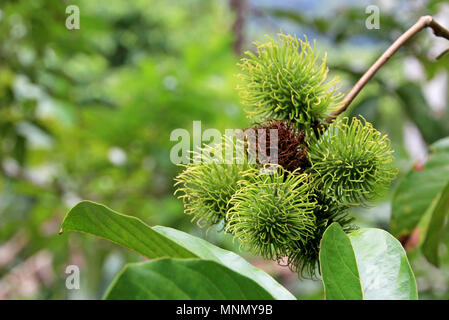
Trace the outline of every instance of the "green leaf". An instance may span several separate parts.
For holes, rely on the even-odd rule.
[[[425,231],[425,238],[422,244],[422,251],[427,260],[431,263],[438,267],[440,264],[439,251],[439,247],[441,239],[442,232],[445,226],[445,220],[447,215],[449,211],[449,182],[442,192],[438,197],[438,201],[435,207],[431,212],[430,220]]]
[[[449,182],[449,136],[434,143],[431,147],[431,154],[426,164],[419,170],[413,169],[403,178],[398,187],[393,198],[392,205],[391,232],[395,237],[408,236],[418,224],[432,202],[435,198],[444,188]]]
[[[339,224],[333,222],[324,233],[321,243],[321,247],[319,255],[321,271],[325,290],[326,299],[331,300],[359,300],[363,299],[363,293],[355,255],[350,240]]]
[[[395,90],[403,105],[403,109],[410,119],[415,123],[422,135],[422,136],[427,143],[432,143],[440,138],[449,134],[448,126],[446,125],[447,119],[441,120],[434,116],[432,109],[427,102],[422,92],[421,87],[415,83],[407,82]]]
[[[200,238],[196,237],[175,229],[161,226],[154,226],[154,230],[169,238],[178,244],[183,246],[202,259],[212,260],[220,263],[226,266],[230,269],[254,280],[262,287],[277,299],[286,300],[295,300],[296,298],[286,289],[265,272],[255,267],[242,258],[238,255],[230,251],[222,249]]]
[[[362,299],[369,300],[380,299],[405,300],[418,298],[416,281],[404,250],[398,240],[383,230],[372,228],[363,228],[346,235],[338,224],[334,223],[326,231],[322,239],[320,255],[320,261],[324,285],[327,299]]]
[[[82,201],[71,209],[63,221],[62,225],[61,232],[72,231],[76,231],[90,234],[113,242],[134,251],[150,259],[162,257],[183,258],[195,258],[196,255],[157,232],[153,230],[139,219],[131,216],[127,216],[114,211],[103,205],[88,201]]]
[[[132,250],[150,259],[166,257],[173,258],[200,258],[216,261],[236,272],[253,279],[276,299],[290,300],[295,298],[291,293],[263,271],[253,266],[235,253],[217,247],[204,240],[174,229],[158,226],[152,228],[136,218],[118,213],[102,205],[88,201],[82,201],[70,210],[63,222],[61,232],[70,231],[76,231],[90,234],[110,241]]]
[[[411,300],[418,299],[417,287],[415,277],[408,261],[407,256],[400,242],[386,231],[374,228],[363,228],[349,234],[356,257],[365,300],[383,299],[386,300]]]
[[[104,299],[150,299],[154,300],[165,299],[176,300],[180,299],[209,300],[270,300],[274,298],[251,279],[229,269],[217,262],[197,259],[159,259],[151,262],[127,265],[116,277],[106,294]]]

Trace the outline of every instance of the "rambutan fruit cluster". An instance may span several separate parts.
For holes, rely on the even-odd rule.
[[[301,41],[292,36],[280,34],[278,41],[271,39],[265,44],[256,44],[257,53],[247,52],[247,57],[242,59],[239,90],[256,136],[252,139],[244,138],[238,142],[245,145],[244,161],[222,161],[222,151],[217,153],[221,156],[186,165],[185,169],[175,180],[187,213],[202,226],[223,225],[223,230],[233,235],[245,249],[264,258],[285,261],[291,269],[304,276],[315,276],[317,269],[320,244],[323,233],[330,224],[337,221],[347,233],[354,229],[353,220],[348,214],[348,209],[353,206],[366,205],[387,189],[398,172],[393,165],[393,152],[388,138],[380,133],[366,120],[339,118],[329,124],[326,120],[331,113],[341,106],[341,95],[336,92],[337,79],[326,81],[328,72],[324,58],[320,63],[315,48],[307,40]],[[275,152],[277,162],[267,164],[256,157],[254,162],[250,155],[255,150],[272,156]],[[226,145],[234,146],[233,140],[225,139]],[[265,139],[264,145],[259,142],[260,135]]]

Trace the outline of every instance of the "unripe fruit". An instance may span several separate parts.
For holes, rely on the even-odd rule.
[[[337,79],[326,82],[328,70],[325,56],[319,64],[315,46],[311,46],[307,40],[301,41],[289,35],[279,34],[279,43],[270,37],[268,43],[256,43],[258,53],[247,52],[248,57],[242,59],[239,65],[243,72],[237,76],[242,80],[238,87],[243,102],[247,107],[246,111],[251,119],[257,122],[269,119],[280,120],[289,120],[299,129],[308,129],[321,123],[334,111],[338,108],[341,100],[341,95],[335,93],[337,89]]]
[[[309,142],[309,158],[312,164],[310,171],[318,190],[323,190],[333,196],[336,200],[349,205],[362,205],[378,196],[385,191],[397,174],[397,169],[393,167],[393,151],[390,146],[390,142],[386,135],[383,135],[365,120],[343,118],[332,123],[326,131],[321,134],[319,138]]]

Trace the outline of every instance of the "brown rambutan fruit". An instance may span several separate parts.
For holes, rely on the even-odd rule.
[[[298,168],[302,171],[310,167],[310,163],[308,159],[306,147],[304,142],[305,138],[304,132],[293,127],[288,121],[282,121],[272,120],[267,122],[255,125],[252,131],[245,130],[250,133],[246,136],[248,143],[248,150],[253,150],[257,156],[257,163],[261,164],[265,164],[261,158],[263,152],[270,159],[273,155],[277,153],[277,164],[281,166],[287,171],[292,172]],[[273,129],[277,131],[277,143],[274,141],[273,147],[271,141],[271,133]],[[266,143],[260,143],[259,138]],[[256,137],[249,137],[252,133]]]

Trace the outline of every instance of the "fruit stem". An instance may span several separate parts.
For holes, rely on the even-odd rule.
[[[428,15],[419,18],[419,20],[396,40],[363,75],[346,96],[344,100],[341,108],[333,112],[330,117],[326,119],[327,124],[333,122],[338,115],[344,112],[362,89],[375,74],[389,59],[393,54],[418,32],[428,27],[432,29],[435,36],[442,37],[449,40],[449,30],[444,27],[434,20],[432,16]],[[437,57],[442,57],[442,54]],[[443,54],[448,51],[446,50]]]

